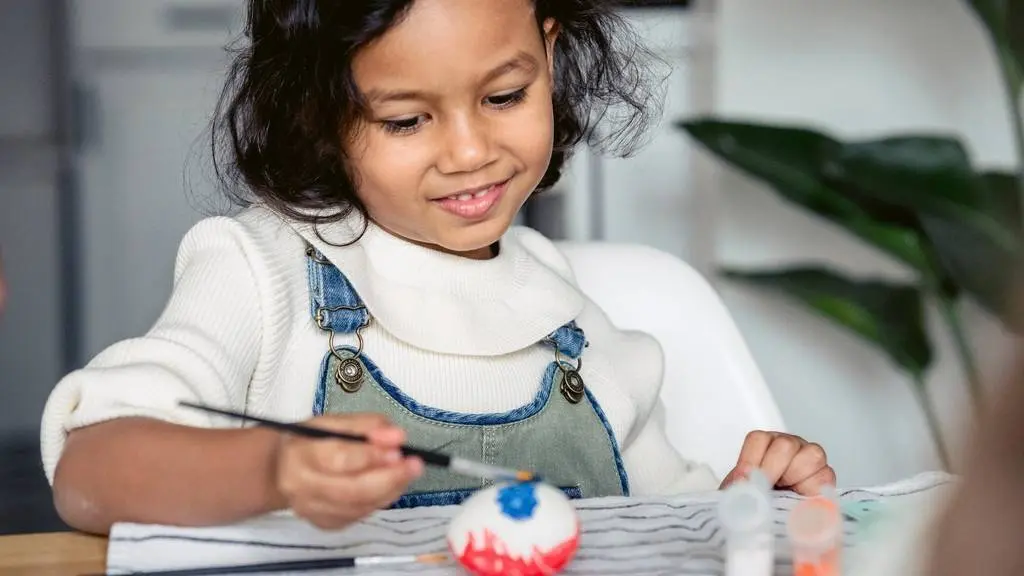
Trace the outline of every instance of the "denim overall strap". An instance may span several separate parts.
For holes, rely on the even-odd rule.
[[[584,349],[588,345],[583,330],[578,327],[573,320],[559,328],[549,336],[546,342],[552,345],[563,355],[575,360],[580,358]]]
[[[319,328],[341,334],[351,333],[368,324],[369,314],[355,290],[338,268],[334,266],[318,251],[310,245],[306,250],[307,258],[307,273],[310,292],[311,313]]]
[[[573,497],[629,495],[628,481],[617,442],[600,407],[577,373],[586,347],[585,333],[572,321],[554,331],[542,343],[552,349],[552,361],[538,378],[539,388],[531,402],[507,412],[474,414],[451,412],[427,406],[408,396],[357,346],[333,347],[325,354],[313,409],[315,415],[367,412],[385,413],[394,424],[403,428],[414,445],[496,465],[532,469]],[[320,327],[331,334],[346,332],[359,334],[371,319],[353,287],[336,268],[312,250],[308,259],[312,312]],[[490,484],[490,480],[464,477],[430,466],[395,505],[401,507],[459,503],[477,489]],[[345,385],[342,374],[345,365],[358,367],[358,382]]]

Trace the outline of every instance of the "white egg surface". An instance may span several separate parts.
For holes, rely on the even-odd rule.
[[[449,525],[447,540],[453,555],[469,572],[478,576],[527,576],[556,574],[567,565],[574,555],[579,545],[580,524],[575,508],[562,491],[544,483],[531,482],[495,485],[480,490],[463,503],[461,509]]]

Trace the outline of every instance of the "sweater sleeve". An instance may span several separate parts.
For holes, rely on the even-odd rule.
[[[719,487],[719,481],[708,465],[684,459],[670,444],[665,433],[664,418],[664,404],[658,400],[646,421],[638,423],[639,429],[633,440],[623,451],[623,460],[630,482],[631,493],[638,496],[647,495],[670,495],[693,492],[714,491]]]
[[[198,223],[184,238],[179,249],[172,293],[162,314],[146,335],[118,342],[101,352],[84,367],[65,376],[52,391],[44,409],[41,426],[41,449],[45,474],[51,483],[68,433],[74,429],[121,417],[149,417],[175,423],[202,426],[217,426],[219,419],[177,406],[180,399],[234,408],[243,408],[248,386],[259,358],[261,327],[259,289],[249,262],[248,238],[239,222],[226,218],[209,218]]]
[[[629,479],[631,494],[638,496],[649,495],[663,495],[716,490],[719,483],[709,465],[684,458],[670,443],[665,428],[665,406],[660,397],[663,382],[664,366],[663,352],[658,342],[649,334],[618,329],[594,303],[590,302],[581,320],[585,322],[588,336],[593,338],[593,346],[622,351],[608,356],[617,360],[612,367],[616,383],[630,399],[634,408],[634,419],[630,430],[619,439],[623,462]]]

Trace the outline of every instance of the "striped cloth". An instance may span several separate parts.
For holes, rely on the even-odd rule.
[[[166,569],[270,562],[339,556],[414,554],[446,551],[444,534],[456,506],[384,511],[342,531],[322,532],[287,514],[274,514],[226,527],[192,528],[126,524],[116,525],[111,534],[108,553],[108,572],[117,574]],[[715,515],[719,492],[655,498],[606,498],[580,501],[577,505],[583,527],[580,550],[563,574],[640,576],[670,574],[719,575],[724,571],[723,535]],[[865,525],[880,508],[913,503],[916,499],[936,493],[954,481],[950,475],[929,473],[880,487],[839,491],[845,523],[845,546],[854,546]],[[784,528],[787,514],[801,498],[793,494],[779,492],[774,499],[776,534],[776,574],[793,574]],[[410,565],[398,567],[357,569],[359,574],[397,574],[456,575],[465,574],[453,565],[437,567]]]

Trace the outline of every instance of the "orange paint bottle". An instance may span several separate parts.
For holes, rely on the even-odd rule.
[[[794,568],[794,576],[840,576],[841,570],[842,536],[843,530],[842,518],[838,502],[833,492],[829,491],[817,497],[801,501],[790,513],[787,525],[787,530],[791,546]]]

